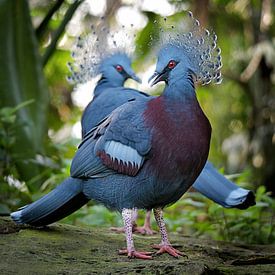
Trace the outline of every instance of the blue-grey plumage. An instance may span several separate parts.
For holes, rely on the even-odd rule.
[[[219,172],[215,168],[210,162],[207,162],[204,168],[192,187],[201,192],[205,196],[217,203],[226,208],[234,208],[245,209],[251,206],[255,205],[255,196],[253,192],[249,190],[242,188],[238,186],[234,183],[229,180]]]
[[[87,106],[84,111],[81,121],[82,129],[82,138],[94,127],[98,125],[98,123],[108,115],[115,109],[120,106],[129,101],[149,96],[136,90],[128,88],[120,87],[113,88],[108,86],[107,88],[103,88],[98,90],[98,94],[100,91],[100,96],[95,97]]]
[[[88,105],[85,110],[82,117],[82,138],[104,118],[117,108],[130,100],[138,99],[149,96],[149,95],[136,90],[123,87],[125,81],[129,78],[139,81],[131,68],[131,58],[121,50],[108,55],[100,62],[96,71],[102,75],[94,91],[94,98]],[[252,192],[243,188],[239,188],[220,174],[217,177],[217,171],[210,163],[207,167],[207,173],[202,172],[200,176],[195,182],[193,186],[196,190],[209,198],[225,207],[245,208],[255,204]],[[193,62],[192,51],[199,50],[197,46],[192,45],[193,41],[198,42],[194,39],[188,38],[188,47],[184,47],[182,51],[189,51],[189,58],[186,58],[191,72],[188,77],[191,77],[191,74],[199,74],[201,79],[208,83],[210,75],[218,82],[222,79],[219,71],[221,64],[220,49],[216,50],[217,57],[214,62],[208,62],[209,65],[215,64],[214,68],[207,67],[207,56],[200,57],[205,60],[199,63]],[[168,62],[165,45],[159,53],[159,58],[164,64]],[[199,37],[199,42],[201,45],[201,53],[209,52],[209,47],[207,43],[204,43],[204,38]],[[182,44],[177,41],[169,48],[174,47],[176,53]],[[210,32],[205,30],[206,39],[210,36]],[[90,49],[89,47],[82,50],[86,51]],[[123,68],[123,70],[117,70],[117,65],[119,69]],[[213,186],[217,188],[215,193]],[[159,62],[158,66],[164,65]],[[210,72],[204,73],[211,68]],[[216,57],[212,53],[212,58]],[[199,23],[195,22],[196,27]],[[210,47],[214,48],[213,43]],[[199,69],[199,66],[205,69]],[[211,177],[211,172],[214,175]],[[214,190],[211,192],[208,190]],[[234,193],[234,198],[232,197]]]
[[[80,191],[83,184],[75,179],[69,178],[62,183],[59,187],[37,201],[13,213],[12,217],[16,222],[39,226],[49,224],[58,220],[79,208],[86,203],[88,199]],[[113,77],[109,74],[103,76],[96,87],[94,100],[90,103],[90,107],[86,109],[85,114],[83,118],[85,122],[84,130],[84,134],[99,123],[102,119],[112,112],[115,108],[131,100],[140,98],[149,97],[148,95],[132,89],[120,87],[124,82],[120,80],[116,82],[117,77]],[[195,182],[193,186],[196,190],[225,207],[245,208],[254,204],[254,196],[251,191],[238,187],[232,183],[219,173],[211,164],[207,164],[201,174]],[[97,188],[95,194],[100,202],[102,198],[102,194],[106,194],[104,190],[105,186],[101,188]],[[121,63],[125,68],[130,67],[130,58],[128,62]],[[126,152],[120,150],[122,160]],[[86,181],[87,189],[91,188],[88,181]],[[118,62],[112,62],[113,67]],[[114,69],[113,74],[118,75]],[[102,72],[106,71],[107,67],[105,67]],[[106,171],[105,175],[109,174]],[[130,161],[135,159],[133,157]]]
[[[83,132],[86,133],[115,108],[119,106],[125,102],[141,95],[138,91],[124,88],[119,86],[123,85],[126,79],[131,78],[137,81],[141,81],[134,73],[130,66],[131,62],[129,57],[123,53],[117,52],[112,55],[108,55],[103,61],[98,70],[102,73],[102,77],[95,90],[93,105],[96,108],[90,109],[91,105],[87,107],[82,119],[83,125]],[[61,219],[66,216],[75,211],[85,204],[88,200],[83,193],[81,181],[71,178],[69,178],[64,181],[55,189],[45,196],[31,204],[11,214],[11,217],[18,223],[30,224],[36,226],[46,225]],[[103,97],[103,101],[97,97],[103,90],[106,96],[107,94],[109,99],[112,93],[121,92],[117,99],[111,103],[108,103]],[[105,110],[106,114],[101,114],[100,110]]]
[[[11,213],[11,218],[16,222],[20,224],[27,224],[35,226],[42,226],[50,224],[67,216],[77,210],[84,205],[89,201],[83,192],[83,181],[76,179],[70,177],[65,180],[59,185],[49,193],[38,200],[29,205],[27,205],[19,209],[15,212]]]
[[[93,100],[89,103],[85,109],[81,119],[82,129],[82,137],[91,129],[97,125],[101,120],[109,114],[116,108],[130,100],[140,96],[142,92],[132,89],[123,87],[125,81],[130,78],[140,83],[140,80],[135,74],[131,67],[131,59],[124,53],[119,52],[111,55],[102,60],[100,64],[98,73],[101,74],[101,78],[98,82],[95,88]]]
[[[170,43],[164,46],[159,54],[157,68],[153,83],[165,81],[167,85],[162,96],[155,98],[140,96],[135,97],[131,96],[124,105],[115,110],[107,117],[99,125],[86,135],[73,161],[71,168],[71,178],[66,181],[76,184],[77,188],[66,193],[66,184],[62,183],[60,188],[55,189],[47,196],[21,210],[12,214],[13,219],[19,222],[33,223],[37,221],[36,225],[54,221],[64,214],[70,214],[71,210],[82,205],[78,204],[68,207],[68,202],[73,198],[81,196],[81,204],[89,199],[94,199],[113,209],[122,210],[127,236],[127,253],[129,257],[150,258],[145,254],[136,252],[134,248],[131,233],[128,227],[132,209],[141,208],[150,209],[154,208],[154,213],[162,234],[162,243],[159,247],[159,253],[167,252],[176,257],[182,254],[170,245],[162,216],[161,208],[178,200],[188,189],[199,175],[207,159],[209,147],[211,128],[197,101],[194,88],[193,76],[205,78],[207,84],[211,78],[219,80],[220,75],[201,72],[204,65],[195,63],[191,57],[194,51],[186,52],[182,49],[181,44]],[[108,83],[102,70],[102,77],[95,93],[95,101],[103,91],[107,90]],[[56,202],[60,191],[65,200],[60,199],[60,204],[56,204],[56,209],[49,207],[49,211],[45,210],[51,202]],[[120,64],[116,64],[114,68],[119,72],[122,72]],[[86,133],[90,127],[89,122],[85,129]],[[122,85],[121,78],[117,80]],[[34,212],[35,218],[30,218]],[[111,86],[110,91],[116,88]],[[39,212],[43,213],[40,219]],[[79,77],[77,72],[75,78]],[[124,77],[130,75],[125,73]]]
[[[194,182],[205,165],[208,155],[211,131],[211,127],[208,120],[202,111],[196,98],[192,76],[193,71],[184,52],[172,46],[166,48],[165,60],[160,53],[157,68],[158,75],[153,82],[165,81],[167,85],[162,95],[157,98],[144,98],[126,103],[112,112],[106,119],[85,138],[74,158],[71,167],[71,176],[78,178],[95,179],[84,185],[83,192],[88,198],[96,200],[111,208],[122,211],[124,220],[129,216],[124,210],[138,208],[153,209],[162,231],[162,242],[160,251],[164,250],[174,256],[180,255],[171,246],[167,238],[166,230],[163,226],[162,217],[160,209],[178,200]],[[137,256],[131,240],[131,234],[127,230],[127,256]],[[196,135],[196,139],[191,137]]]
[[[123,87],[124,83],[128,76],[124,74],[124,78],[121,77],[121,74],[114,69],[116,65],[121,64],[126,71],[131,72],[131,63],[130,58],[126,55],[121,53],[115,54],[110,56],[105,60],[102,61],[101,69],[102,77],[95,88],[93,100],[89,103],[84,112],[82,118],[82,135],[83,137],[104,118],[112,112],[112,111],[130,100],[137,100],[146,97],[150,96],[137,90]],[[246,189],[241,188],[228,180],[221,174],[209,163],[205,168],[208,171],[202,172],[193,185],[196,190],[214,201],[225,207],[230,208],[234,207],[243,209],[255,204],[255,201],[252,192]],[[161,58],[162,62],[168,62],[165,51],[165,46],[160,53],[159,58]],[[132,72],[127,74],[133,76]],[[191,75],[194,70],[191,69]]]
[[[111,113],[101,134],[97,133],[97,129],[92,137],[84,142],[80,147],[72,163],[71,170],[71,177],[96,178],[96,186],[101,186],[102,176],[111,169],[118,172],[103,179],[106,190],[98,197],[109,206],[120,210],[124,208],[131,207],[151,209],[157,206],[164,206],[177,200],[190,186],[199,174],[206,160],[209,148],[210,128],[209,123],[198,104],[192,82],[188,77],[189,67],[186,62],[186,58],[182,52],[178,53],[172,46],[168,58],[178,57],[178,63],[175,71],[170,70],[169,78],[167,78],[168,85],[162,96],[155,98],[144,98],[127,103]],[[108,141],[115,141],[127,146],[124,157],[129,159],[130,149],[135,151],[142,159],[144,166],[129,162],[122,162],[123,159],[118,157],[118,153],[114,147],[112,153],[106,154],[106,145]],[[110,195],[117,189],[121,195],[116,200]],[[140,181],[142,182],[150,177],[149,183],[140,188]],[[91,194],[84,192],[89,197],[94,199],[94,191],[87,187]],[[190,135],[197,133],[199,139],[192,139]],[[128,177],[132,172],[136,174],[136,178]],[[119,190],[119,186],[126,186],[125,190]],[[194,149],[188,154],[190,144]],[[196,158],[194,161],[197,165],[190,161],[192,157]],[[121,175],[120,169],[123,169],[125,175]],[[175,130],[170,125],[178,125]],[[155,192],[160,185],[161,191]],[[128,181],[133,184],[122,184]],[[183,131],[186,127],[190,132]],[[162,66],[162,71],[167,67]],[[149,190],[144,193],[144,188]],[[158,62],[157,68],[161,68]],[[160,184],[156,183],[159,178]],[[179,146],[181,152],[177,151]],[[126,189],[131,186],[130,191]],[[132,197],[131,201],[128,196]]]

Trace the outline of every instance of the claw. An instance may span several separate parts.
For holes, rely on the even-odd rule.
[[[118,254],[121,255],[127,255],[129,259],[130,258],[134,258],[146,260],[151,260],[152,258],[152,256],[149,256],[153,254],[153,252],[137,251],[129,251],[126,249],[121,249]]]
[[[178,250],[170,245],[152,245],[152,248],[157,249],[159,250],[154,254],[158,255],[162,255],[161,254],[167,253],[172,256],[176,258],[179,258],[181,256],[189,258],[188,257],[188,256],[182,252]]]

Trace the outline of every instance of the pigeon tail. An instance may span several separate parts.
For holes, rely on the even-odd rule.
[[[63,218],[67,216],[75,211],[80,208],[89,201],[86,197],[82,192],[82,181],[77,179],[69,178],[62,182],[62,183],[49,193],[38,200],[28,205],[21,207],[18,211],[11,213],[11,217],[16,223],[21,224],[27,224],[35,226],[42,226],[50,224]]]
[[[216,170],[210,162],[207,162],[204,168],[199,176],[193,185],[196,190],[205,196],[226,208],[231,208],[246,209],[251,206],[255,205],[255,196],[253,192],[249,190],[240,187],[235,184],[229,180]]]

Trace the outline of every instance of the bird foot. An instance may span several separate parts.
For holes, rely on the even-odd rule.
[[[158,245],[155,245],[151,246],[155,249],[159,249],[158,250],[155,254],[157,255],[161,255],[162,254],[167,253],[172,256],[176,258],[179,258],[181,256],[188,257],[187,255],[168,244],[162,244]]]
[[[125,233],[125,231],[124,227],[110,227],[110,230],[118,233]]]
[[[127,255],[130,259],[134,258],[146,260],[151,260],[152,258],[152,256],[150,256],[154,253],[153,252],[137,251],[133,250],[129,251],[126,249],[121,249],[118,254],[121,255]]]
[[[152,230],[150,226],[145,226],[145,225],[141,227],[137,226],[134,226],[133,229],[133,233],[135,233],[143,235],[152,235],[157,233],[156,231]]]

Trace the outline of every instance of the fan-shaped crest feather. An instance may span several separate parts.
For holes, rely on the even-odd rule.
[[[124,26],[118,31],[113,31],[106,27],[99,27],[103,25],[99,23],[97,26],[92,25],[90,29],[90,33],[84,35],[77,38],[72,50],[71,54],[73,61],[68,63],[68,66],[72,74],[67,78],[69,82],[76,83],[84,83],[90,80],[98,74],[102,73],[101,69],[102,69],[101,65],[103,61],[110,59],[110,57],[116,54],[121,54],[121,56],[127,56],[130,58],[133,53],[135,49],[134,44],[134,39],[136,35],[131,33],[127,33],[127,31]],[[104,21],[104,18],[100,19]],[[131,27],[135,27],[132,24]]]
[[[169,24],[167,18],[163,18],[162,26],[160,30],[161,35],[158,39],[159,41],[158,50],[165,47],[173,46],[171,49],[176,47],[183,51],[192,67],[192,69],[196,75],[195,81],[199,82],[203,85],[208,84],[212,81],[219,85],[222,81],[221,71],[222,64],[221,49],[217,45],[217,35],[213,32],[201,27],[200,22],[194,18],[192,12],[189,11],[184,21],[179,24],[173,25]],[[153,34],[151,39],[156,39]]]

